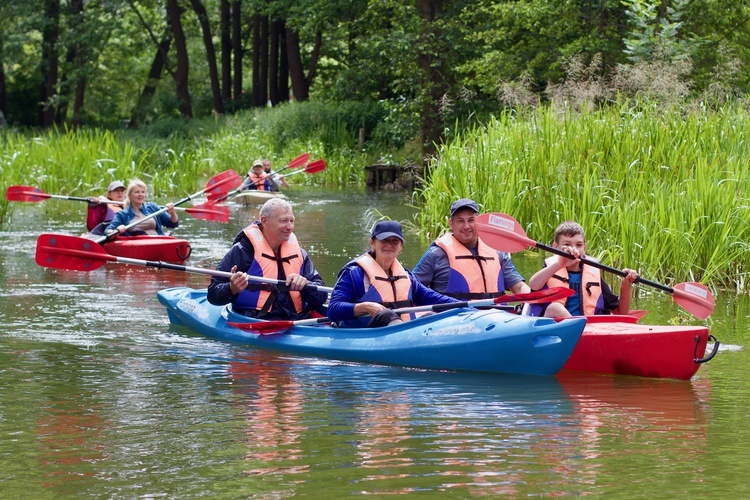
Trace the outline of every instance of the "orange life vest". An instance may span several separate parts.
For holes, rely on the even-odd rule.
[[[253,223],[243,230],[254,249],[254,260],[250,268],[247,272],[252,275],[259,275],[265,278],[278,280],[282,279],[278,271],[278,263],[281,262],[285,276],[294,273],[300,273],[303,268],[304,262],[303,256],[295,235],[292,233],[288,241],[281,244],[278,258],[274,253],[257,224]],[[237,297],[236,306],[247,309],[256,309],[262,311],[270,311],[278,293],[277,285],[263,283],[255,283],[251,281],[246,289]],[[288,291],[297,313],[301,313],[303,309],[303,303],[300,291]]]
[[[476,256],[465,246],[458,241],[452,234],[446,234],[435,241],[437,246],[444,250],[449,260],[450,271],[448,286],[444,294],[460,299],[474,299],[493,298],[502,294],[505,289],[504,279],[497,251],[484,244],[482,240],[478,240]]]
[[[358,302],[379,302],[389,308],[409,307],[413,304],[411,298],[411,280],[403,267],[398,260],[394,261],[388,275],[369,253],[365,253],[354,261],[364,270],[370,284],[365,293]],[[402,314],[400,318],[404,321],[412,319],[414,315]]]
[[[585,315],[594,315],[603,310],[603,304],[601,280],[601,274],[598,268],[588,265],[583,265],[581,279],[581,305]],[[548,287],[557,287],[555,286],[569,287],[569,274],[565,267],[556,272],[547,282]],[[550,257],[545,260],[548,267],[557,257]],[[567,298],[563,298],[555,301],[565,305]],[[587,256],[586,258],[592,260],[596,259]]]
[[[258,175],[252,172],[250,174],[250,178],[255,189],[260,190],[266,190],[265,182],[267,177],[264,172]]]

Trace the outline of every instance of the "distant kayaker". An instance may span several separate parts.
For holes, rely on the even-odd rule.
[[[272,191],[272,186],[271,179],[267,177],[263,169],[263,161],[259,159],[253,162],[251,169],[246,178],[241,185],[239,191],[252,190]]]
[[[570,259],[559,255],[555,255],[546,259],[543,268],[532,276],[529,283],[532,289],[537,290],[555,286],[569,287],[577,292],[574,296],[543,306],[532,306],[532,314],[559,317],[605,314],[629,314],[631,300],[631,286],[638,277],[638,273],[631,269],[622,269],[627,275],[622,279],[619,297],[615,295],[602,277],[599,269],[590,265],[586,265],[579,259]],[[566,221],[557,226],[555,233],[553,246],[576,257],[584,257],[590,260],[596,260],[586,254],[587,247],[583,226],[573,221]]]
[[[266,202],[261,208],[258,220],[246,227],[235,237],[232,247],[219,264],[216,270],[234,273],[230,278],[212,276],[207,295],[208,301],[217,306],[231,303],[234,311],[247,316],[272,320],[295,320],[307,318],[313,310],[320,311],[327,298],[327,293],[304,287],[308,284],[326,286],[322,278],[315,268],[307,253],[300,247],[293,232],[295,221],[292,206],[285,200],[274,198]],[[253,276],[282,281],[283,285],[263,283],[251,280]]]
[[[413,317],[409,315],[398,316],[392,309],[406,307],[458,302],[457,300],[427,288],[400,264],[397,258],[403,249],[404,239],[400,223],[388,220],[378,222],[371,231],[369,251],[346,264],[339,273],[328,305],[328,317],[342,327],[378,327],[407,321]]]
[[[167,211],[150,218],[148,216],[163,209],[155,203],[146,201],[147,188],[144,182],[138,179],[134,179],[129,183],[125,195],[125,207],[117,213],[106,229],[105,233],[109,234],[115,231],[127,235],[165,235],[163,227],[174,228],[178,227],[179,221],[173,202],[166,205]],[[141,219],[144,219],[142,223],[126,231],[126,226]]]
[[[126,187],[121,181],[114,181],[109,184],[106,196],[92,197],[89,200],[86,225],[90,236],[103,236],[107,227],[114,217],[116,213],[122,209],[124,204]],[[121,204],[106,203],[109,201],[121,202]]]
[[[262,161],[264,172],[266,177],[270,179],[272,186],[272,191],[279,191],[281,186],[285,188],[289,188],[290,186],[284,178],[284,176],[279,174],[272,170],[272,164],[270,160],[263,158]]]
[[[441,293],[463,300],[485,299],[500,296],[507,290],[517,293],[529,293],[530,289],[512,262],[509,254],[492,249],[479,238],[475,225],[475,219],[479,214],[479,208],[474,200],[464,198],[453,202],[450,209],[449,225],[450,232],[442,236],[432,243],[415,267],[414,274],[418,280],[426,286]]]

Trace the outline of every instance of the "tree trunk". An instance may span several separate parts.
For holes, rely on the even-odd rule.
[[[219,115],[224,114],[224,110],[218,73],[215,51],[207,12],[200,0],[190,0],[194,10],[197,14],[202,31],[204,44],[206,49],[206,54],[209,71],[209,76],[212,95],[214,112]]]
[[[287,43],[285,35],[286,30],[284,21],[278,21],[279,51],[279,58],[278,81],[277,80],[278,92],[280,101],[287,101],[290,99],[289,86],[289,68],[287,48]]]
[[[420,125],[420,132],[423,151],[423,157],[433,156],[436,152],[436,144],[441,142],[443,135],[443,129],[438,110],[440,101],[448,89],[443,76],[442,61],[433,55],[440,53],[439,48],[434,46],[434,40],[440,40],[441,34],[440,29],[435,21],[440,15],[443,5],[443,0],[417,0],[417,8],[422,21],[422,28],[420,37],[423,41],[416,46],[421,47],[417,54],[417,61],[420,85],[423,90],[421,98]]]
[[[280,43],[279,36],[278,22],[274,21],[270,23],[270,31],[269,36],[270,42],[268,68],[269,98],[272,104],[275,105],[279,104],[281,98],[278,87],[279,51],[279,47]]]
[[[178,4],[178,0],[167,0],[167,14],[171,22],[175,44],[177,63],[174,77],[179,108],[180,112],[183,117],[192,117],[192,111],[188,86],[189,66],[189,60],[187,51],[185,34],[182,28],[181,19],[181,14],[183,10]]]
[[[308,88],[305,79],[300,50],[299,39],[299,35],[293,29],[286,28],[287,54],[289,69],[289,73],[291,77],[293,95],[295,100],[299,102],[307,100],[308,96]]]
[[[40,95],[39,124],[45,128],[53,125],[55,117],[55,104],[53,103],[56,92],[58,73],[57,45],[59,34],[59,26],[60,4],[59,0],[44,0],[44,26],[42,32],[42,46]]]
[[[269,96],[268,87],[269,89],[269,21],[268,16],[263,16],[260,21],[260,70],[259,79],[260,83],[259,92],[259,97],[260,105],[264,105],[268,102]]]
[[[260,95],[260,81],[261,49],[261,45],[260,20],[262,16],[259,12],[253,15],[253,41],[252,45],[253,49],[252,68],[252,92],[251,105],[258,108],[261,104]]]
[[[84,9],[83,0],[71,0],[69,5],[70,25],[75,37],[68,49],[66,57],[66,73],[61,80],[60,91],[60,105],[57,110],[55,123],[59,124],[63,123],[67,115],[70,102],[73,101],[73,117],[71,124],[75,127],[80,126],[82,122],[80,111],[83,105],[85,89],[84,62],[85,47],[83,41],[83,28],[85,20],[83,15]]]
[[[221,88],[223,101],[228,102],[231,98],[232,73],[231,62],[231,50],[232,46],[231,33],[231,18],[229,0],[221,0],[220,8],[221,54],[222,78]]]
[[[242,95],[242,63],[243,55],[241,33],[241,1],[234,1],[232,4],[232,50],[234,58],[233,63],[234,76],[233,83],[233,96],[235,100],[239,100]]]
[[[8,101],[5,75],[4,68],[3,47],[4,49],[4,36],[1,26],[0,29],[0,128],[3,127],[8,116]]]
[[[313,48],[308,69],[308,73],[306,79],[306,83],[308,91],[313,81],[316,74],[317,66],[319,59],[322,46],[322,31],[316,32],[314,44]]]
[[[172,41],[171,32],[171,25],[167,25],[165,33],[159,45],[150,70],[147,81],[140,96],[135,109],[131,116],[130,126],[136,126],[141,123],[147,114],[147,109],[156,90],[158,81],[161,79],[163,69],[166,64],[167,56]]]

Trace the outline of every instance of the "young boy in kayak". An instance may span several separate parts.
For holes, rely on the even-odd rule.
[[[573,221],[564,221],[557,227],[552,246],[572,255],[574,259],[557,255],[547,258],[542,269],[533,275],[529,281],[529,285],[533,291],[555,286],[571,287],[576,293],[572,296],[542,307],[545,316],[560,317],[603,314],[629,314],[631,299],[631,286],[638,277],[638,273],[630,269],[622,269],[628,274],[622,280],[619,297],[615,295],[601,276],[601,271],[596,267],[584,264],[579,258],[584,256],[590,260],[596,260],[586,254],[587,247],[583,226]],[[538,307],[532,306],[533,315],[542,315]]]

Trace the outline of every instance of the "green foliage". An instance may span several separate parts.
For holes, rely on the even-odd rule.
[[[622,101],[613,107],[591,112],[559,114],[548,106],[521,116],[506,114],[461,136],[442,149],[422,194],[423,203],[416,222],[431,238],[445,229],[445,215],[453,199],[472,196],[485,210],[509,213],[520,221],[530,238],[548,243],[558,222],[569,219],[578,220],[587,230],[590,253],[613,266],[638,268],[644,276],[659,276],[664,280],[698,280],[741,290],[746,285],[750,266],[750,169],[745,159],[750,153],[750,115],[746,108],[736,105],[715,112],[704,108],[667,107]]]

